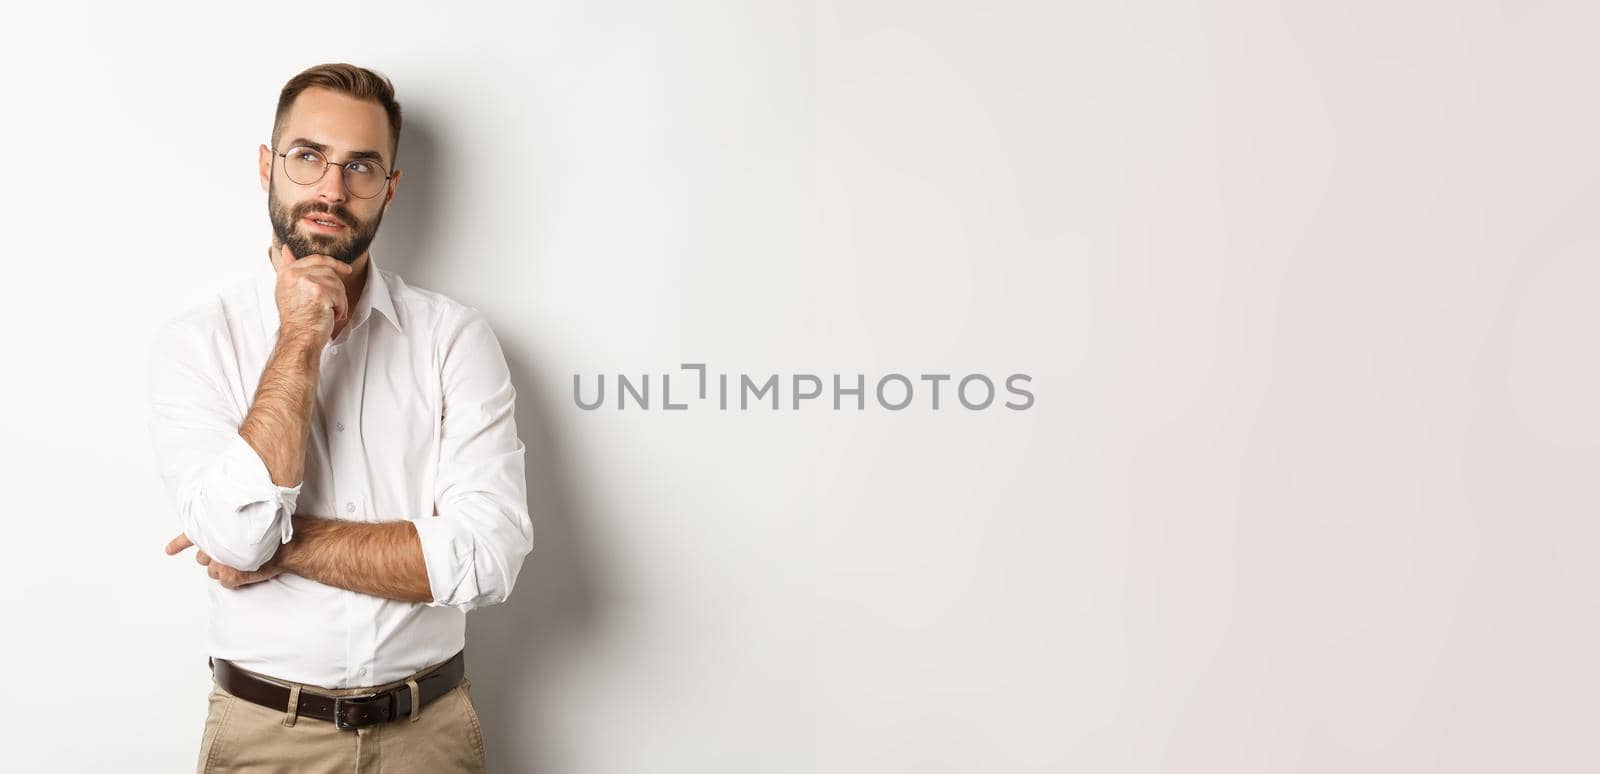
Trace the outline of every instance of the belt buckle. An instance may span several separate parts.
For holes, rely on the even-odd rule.
[[[368,723],[359,724],[347,722],[344,707],[348,705],[361,705],[371,703],[377,699],[388,699],[391,705],[394,697],[392,693],[374,693],[352,696],[334,696],[333,706],[334,724],[340,730],[354,731]]]

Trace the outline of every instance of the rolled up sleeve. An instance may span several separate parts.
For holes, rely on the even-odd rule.
[[[443,398],[438,467],[434,495],[434,514],[412,520],[418,532],[433,598],[429,606],[449,605],[465,611],[505,601],[511,593],[522,564],[535,539],[528,507],[524,466],[525,448],[518,436],[515,421],[515,392],[501,347],[482,313],[468,306],[441,341],[441,386]]]
[[[293,535],[291,518],[302,486],[277,486],[261,457],[238,432],[248,409],[219,386],[218,374],[227,365],[217,361],[219,347],[205,345],[207,334],[179,322],[167,322],[159,331],[150,352],[149,375],[152,435],[161,476],[176,507],[182,532],[200,549],[227,566],[248,571],[259,569]]]

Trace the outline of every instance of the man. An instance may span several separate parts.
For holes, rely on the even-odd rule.
[[[337,63],[313,67],[289,80],[280,94],[270,145],[259,148],[259,173],[273,230],[272,244],[254,277],[162,325],[151,358],[152,430],[163,479],[177,507],[183,531],[166,548],[171,555],[192,547],[211,580],[208,645],[213,683],[197,767],[199,771],[408,772],[483,771],[483,742],[463,665],[466,611],[506,600],[533,541],[520,443],[514,421],[514,391],[500,346],[481,312],[380,269],[368,248],[402,177],[395,165],[402,115],[388,79],[363,68]]]

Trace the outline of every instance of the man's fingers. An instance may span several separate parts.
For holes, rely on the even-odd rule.
[[[185,533],[181,533],[166,544],[165,553],[168,555],[174,555],[194,545],[187,537]]]
[[[210,565],[212,561],[211,557],[203,551],[197,551],[196,558],[197,563],[204,565]]]
[[[319,272],[315,274],[307,274],[307,279],[313,282],[323,289],[324,293],[323,300],[327,303],[323,304],[332,311],[336,320],[342,319],[347,315],[348,300],[343,283],[336,277],[330,277],[326,272]]]
[[[317,255],[301,259],[296,267],[304,270],[300,276],[324,288],[327,292],[327,308],[331,309],[336,320],[345,319],[349,315],[348,300],[342,275],[347,275],[352,270],[348,265],[325,256]]]
[[[305,280],[318,286],[327,292],[330,297],[341,297],[345,295],[344,285],[339,279],[328,272],[321,270],[303,275]]]
[[[253,584],[268,580],[279,575],[282,571],[278,569],[251,571],[243,571],[223,564],[202,553],[205,558],[206,572],[209,578],[218,581],[224,588],[235,590]]]
[[[335,277],[329,277],[324,272],[315,277],[316,281],[327,289],[326,299],[330,302],[329,306],[332,310],[336,320],[341,320],[348,316],[348,298],[342,281]]]
[[[224,588],[231,589],[237,589],[251,582],[251,573],[240,571],[230,567],[218,565],[221,569],[217,576],[219,582]]]
[[[350,265],[323,254],[311,254],[296,258],[286,245],[280,245],[275,257],[275,265],[278,271],[278,288],[276,292],[280,315],[294,317],[297,323],[320,330],[326,319],[318,308],[325,309],[336,323],[349,319],[351,306],[344,283],[355,271]]]
[[[320,305],[337,313],[341,304],[347,302],[345,286],[334,271],[320,267],[312,267],[307,270],[291,276],[290,282],[300,296],[309,299],[315,297]]]

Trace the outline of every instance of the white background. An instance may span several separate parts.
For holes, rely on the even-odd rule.
[[[151,459],[142,367],[155,324],[251,272],[270,234],[255,167],[281,83],[311,63],[348,60],[391,75],[406,111],[400,194],[374,249],[387,269],[485,310],[505,348],[517,387],[538,542],[510,602],[469,617],[469,663],[494,770],[548,774],[666,772],[1273,772],[1577,770],[1592,764],[1600,687],[1595,465],[1600,462],[1600,368],[1595,368],[1596,12],[1585,3],[1214,3],[674,2],[19,5],[0,28],[5,387],[4,696],[0,703],[7,771],[185,771],[193,766],[205,711],[204,572],[160,551],[178,526]],[[1033,410],[655,411],[577,410],[572,374],[661,373],[696,360],[722,373],[1032,373]]]

